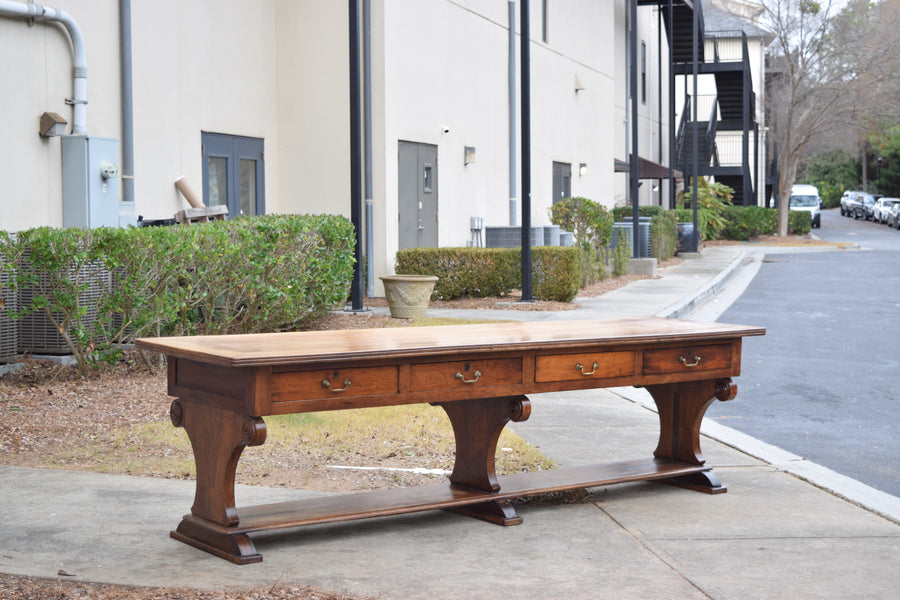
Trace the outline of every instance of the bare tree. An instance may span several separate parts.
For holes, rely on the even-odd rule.
[[[864,0],[853,0],[840,11],[831,0],[764,0],[763,24],[775,37],[769,48],[771,65],[768,91],[770,122],[779,152],[778,177],[779,235],[787,234],[790,191],[811,140],[842,124],[863,125],[863,116],[873,114],[885,97],[877,91],[881,84],[891,79],[897,53],[890,28],[878,19],[889,16],[891,22],[895,22],[896,0],[886,0],[877,6]]]

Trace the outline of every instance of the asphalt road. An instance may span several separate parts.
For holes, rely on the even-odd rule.
[[[738,397],[734,402],[715,402],[706,414],[724,424],[900,498],[900,417],[897,380],[900,375],[900,342],[900,231],[878,224],[841,217],[836,209],[824,212],[821,227],[813,232],[823,240],[856,242],[861,250],[819,253],[767,254],[759,271],[742,295],[719,317],[717,321],[766,326],[767,336],[745,339]]]

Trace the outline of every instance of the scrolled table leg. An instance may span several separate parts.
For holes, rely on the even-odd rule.
[[[709,406],[714,400],[727,401],[733,399],[737,392],[737,385],[729,378],[713,380],[685,382],[646,386],[657,406],[660,422],[660,433],[658,445],[654,453],[654,457],[669,459],[693,465],[704,465],[705,461],[700,448],[700,426],[705,413]],[[667,483],[709,493],[722,493],[727,490],[709,470],[690,475],[664,480]]]

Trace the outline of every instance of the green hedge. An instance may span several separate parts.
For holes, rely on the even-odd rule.
[[[29,230],[13,235],[0,231],[0,262],[9,273],[12,286],[29,289],[30,302],[10,315],[16,319],[41,310],[56,326],[83,372],[118,358],[118,345],[142,336],[247,333],[291,330],[318,317],[346,299],[353,272],[354,229],[346,218],[334,216],[287,216],[272,215],[213,222],[197,226],[137,228],[62,229],[42,228]],[[84,319],[90,311],[96,318]]]
[[[411,248],[397,251],[395,272],[405,274],[432,275],[438,276],[432,298],[446,300],[462,297],[481,297],[504,296],[521,286],[521,248]],[[576,296],[579,287],[581,256],[578,247],[532,247],[532,294],[535,299],[544,300],[570,301]]]

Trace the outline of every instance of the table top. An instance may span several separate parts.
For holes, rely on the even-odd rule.
[[[708,340],[764,335],[766,329],[758,327],[650,317],[601,320],[523,322],[504,322],[466,325],[315,331],[234,335],[143,338],[136,340],[137,347],[171,356],[231,367],[246,367],[311,364],[337,359],[353,360],[452,355],[463,351],[470,354],[504,351],[511,352],[582,347],[588,345],[599,347],[635,343],[651,345],[683,341]]]

